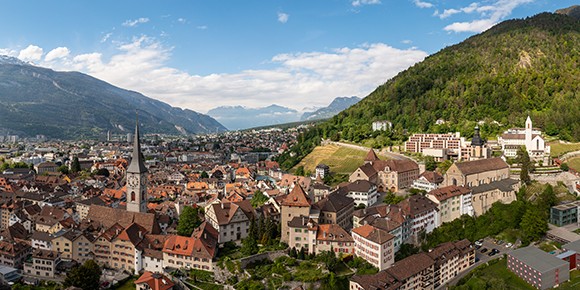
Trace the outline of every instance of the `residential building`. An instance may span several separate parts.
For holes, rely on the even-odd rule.
[[[525,122],[525,128],[512,128],[505,131],[502,135],[498,137],[498,143],[502,148],[503,153],[505,157],[515,158],[520,147],[525,146],[526,149],[531,160],[538,162],[541,161],[547,166],[550,162],[550,146],[546,144],[542,136],[542,132],[538,129],[533,127],[531,118],[528,116]]]
[[[230,241],[239,241],[247,237],[250,225],[250,221],[255,217],[254,212],[249,199],[236,202],[230,202],[222,201],[218,203],[211,204],[206,208],[205,213],[206,220],[219,232],[218,243],[224,243]]]
[[[451,185],[433,190],[426,194],[426,197],[438,205],[438,209],[437,214],[440,215],[438,219],[440,223],[450,222],[465,214],[472,216],[474,215],[474,210],[472,204],[472,196],[470,188],[455,186]]]
[[[212,237],[206,233],[204,233],[199,236],[187,237],[179,236],[175,235],[169,236],[165,242],[163,249],[163,263],[165,267],[178,268],[195,269],[209,271],[213,271],[213,266],[212,261],[217,253],[217,237]]]
[[[467,239],[461,241],[444,243],[431,250],[427,253],[421,253],[410,256],[393,264],[392,267],[373,275],[355,275],[350,278],[350,290],[367,290],[386,289],[390,290],[401,289],[435,289],[445,284],[458,275],[466,270],[475,263],[475,249]]]
[[[551,223],[557,226],[563,226],[571,224],[578,224],[578,213],[580,210],[580,201],[569,202],[569,203],[552,206],[550,210],[550,223]]]
[[[337,255],[341,255],[354,254],[354,249],[355,245],[352,236],[347,232],[340,226],[336,224],[320,224],[317,229],[316,236],[316,240],[314,250],[315,253],[318,254],[324,251],[333,251]]]
[[[168,278],[162,274],[146,271],[134,282],[137,290],[170,290],[174,289],[174,283]]]
[[[290,248],[294,248],[298,250],[303,248],[309,253],[314,253],[316,244],[316,233],[318,229],[318,224],[312,219],[307,216],[297,216],[288,222],[288,244]]]
[[[384,131],[391,130],[392,128],[392,123],[389,121],[384,120],[380,121],[374,121],[372,124],[372,130],[375,131]]]
[[[334,193],[329,195],[325,198],[313,205],[320,210],[320,215],[317,223],[324,224],[336,224],[345,229],[352,229],[352,217],[354,209],[354,200],[351,198],[346,196],[339,193]]]
[[[439,216],[437,212],[438,208],[437,204],[426,197],[421,195],[413,195],[398,204],[406,215],[405,219],[409,221],[405,225],[409,228],[404,232],[408,233],[403,235],[404,242],[409,242],[415,244],[419,244],[419,241],[421,233],[431,233],[439,224],[440,226]]]
[[[315,169],[315,176],[320,178],[323,179],[328,176],[330,172],[330,168],[328,165],[321,163],[317,165]]]
[[[354,241],[355,255],[364,259],[371,264],[381,270],[388,268],[394,263],[394,245],[393,247],[394,236],[390,234],[386,231],[369,225],[363,225],[363,226],[352,229],[352,237]]]
[[[381,190],[390,190],[394,192],[410,187],[415,179],[417,179],[419,174],[419,168],[416,162],[409,159],[399,160],[380,160],[372,148],[368,153],[365,159],[365,163],[352,173],[349,178],[349,182],[354,182],[358,180],[365,180],[375,184]]]
[[[418,179],[414,180],[412,185],[411,187],[416,189],[423,190],[427,192],[431,191],[438,188],[439,186],[444,180],[443,176],[437,172],[433,171],[424,171],[419,177]]]
[[[569,263],[532,246],[518,249],[507,254],[507,266],[509,270],[537,289],[547,289],[556,287],[562,283],[568,281],[570,277]]]
[[[376,203],[378,199],[379,195],[376,184],[366,180],[356,180],[341,187],[339,187],[336,194],[340,195],[341,194],[353,200],[355,205],[358,206],[362,205],[368,207]]]
[[[147,233],[146,229],[135,223],[122,230],[116,237],[112,239],[110,246],[110,266],[115,269],[126,271],[131,273],[138,274],[141,269],[142,261],[141,251],[138,251],[137,246],[144,238]]]
[[[34,276],[40,278],[54,278],[56,273],[56,269],[59,262],[60,264],[60,256],[58,252],[38,249],[34,249],[31,255],[28,260],[24,264],[24,268],[23,272],[29,276]]]
[[[13,242],[2,240],[0,243],[0,264],[19,269],[22,269],[22,265],[32,249],[31,246],[23,242]]]

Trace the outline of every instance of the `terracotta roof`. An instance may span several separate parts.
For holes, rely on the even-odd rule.
[[[424,178],[431,183],[438,184],[442,183],[444,181],[444,177],[440,174],[438,172],[432,171],[425,171],[419,176]]]
[[[354,200],[344,195],[338,193],[334,193],[329,195],[325,198],[319,201],[316,205],[321,211],[332,212],[337,212],[351,205],[354,209]]]
[[[472,191],[468,188],[462,186],[458,186],[452,185],[440,188],[435,189],[429,192],[428,194],[433,195],[437,200],[442,201],[452,197],[457,196],[468,194]]]
[[[117,239],[129,242],[135,246],[141,242],[144,238],[146,231],[143,227],[135,223],[133,223],[128,227],[121,232],[117,237]]]
[[[373,162],[379,160],[379,159],[374,150],[372,149],[370,149],[367,154],[364,160],[364,161],[368,161]]]
[[[352,232],[357,234],[366,239],[378,244],[382,244],[394,238],[394,236],[386,231],[384,230],[367,224],[356,228],[352,230]]]
[[[363,289],[370,290],[393,290],[398,289],[403,285],[396,278],[386,271],[381,271],[377,273],[372,275],[360,275],[356,274],[351,277],[350,281],[354,282],[360,285]]]
[[[509,167],[507,163],[500,158],[490,158],[488,159],[484,159],[455,163],[457,167],[463,175],[468,175],[490,171],[504,169]]]
[[[165,243],[163,248],[163,252],[177,255],[188,256],[195,256],[211,260],[215,256],[217,243],[210,244],[207,240],[195,238],[196,237],[186,237],[174,235],[169,236]]]
[[[417,163],[409,159],[400,160],[392,159],[383,161],[381,160],[373,163],[373,167],[378,171],[383,171],[383,170],[399,172],[405,172],[414,170],[418,170],[419,168]]]
[[[308,207],[312,204],[308,196],[305,192],[301,185],[297,184],[296,184],[293,189],[289,194],[285,195],[281,203],[282,206],[291,206]]]
[[[392,267],[386,270],[393,276],[400,281],[405,281],[411,277],[434,265],[435,261],[425,253],[420,253],[408,257],[395,263]]]
[[[253,209],[249,200],[242,200],[244,201],[235,202],[223,201],[217,204],[212,204],[211,206],[215,214],[217,221],[219,225],[226,225],[230,223],[232,219],[235,215],[238,210],[242,211],[246,216],[249,221],[253,216]]]
[[[154,273],[146,271],[133,283],[138,284],[148,284],[149,289],[156,290],[166,290],[170,289],[175,285],[172,281],[163,275],[158,273]]]
[[[374,168],[372,164],[368,163],[367,163],[357,168],[359,169],[369,178],[377,174],[377,170]]]
[[[104,207],[105,206],[91,205],[87,217],[87,219],[100,222],[106,229],[117,223],[123,227],[127,227],[134,223],[136,223],[143,227],[148,232],[154,234],[160,233],[161,232],[154,213],[142,213],[130,212],[123,209]]]
[[[398,204],[403,210],[413,218],[418,215],[431,211],[437,210],[438,205],[426,197],[421,195],[413,195],[406,199],[402,201]]]
[[[318,240],[324,241],[339,242],[353,242],[353,239],[343,228],[336,224],[322,224],[318,226],[316,238]]]

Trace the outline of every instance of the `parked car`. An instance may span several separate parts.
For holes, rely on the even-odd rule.
[[[482,246],[483,242],[483,240],[477,240],[476,242],[475,240],[475,245],[478,246]]]
[[[514,245],[512,243],[508,243],[504,246],[507,248],[510,248]]]
[[[493,250],[492,248],[492,252],[496,253],[496,254],[500,252],[498,249],[494,248]]]
[[[498,242],[497,240],[497,245],[500,245],[504,243],[503,240],[499,240]]]
[[[491,251],[488,253],[488,256],[494,256],[496,253],[497,252]]]
[[[486,248],[484,248],[480,250],[480,253],[485,253],[489,250]]]

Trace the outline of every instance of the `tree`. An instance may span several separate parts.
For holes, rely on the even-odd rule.
[[[256,237],[251,235],[248,235],[242,242],[242,246],[240,250],[245,256],[249,256],[258,253],[259,249],[256,239]]]
[[[531,168],[531,164],[530,160],[529,155],[525,147],[526,146],[522,146],[517,150],[516,160],[520,165],[521,170],[520,173],[520,180],[522,184],[524,184],[528,185],[531,183],[531,179],[529,175],[529,173]]]
[[[256,190],[251,200],[251,203],[253,207],[258,207],[262,205],[269,200],[268,196],[267,196],[260,191],[261,190]]]
[[[305,260],[306,258],[306,253],[304,247],[301,247],[298,253],[297,258],[301,260]]]
[[[109,177],[110,173],[109,172],[106,168],[101,168],[96,171],[96,175],[105,176],[105,177]]]
[[[303,176],[305,175],[304,166],[301,166],[297,167],[295,171],[295,175],[299,176]]]
[[[536,201],[536,205],[541,208],[543,208],[546,212],[549,211],[550,207],[551,207],[557,204],[558,200],[556,195],[554,192],[552,185],[548,184],[546,187],[538,197]]]
[[[63,174],[68,174],[69,172],[69,168],[67,167],[69,166],[63,165],[58,167],[58,171],[62,173]]]
[[[406,197],[396,195],[394,192],[390,191],[389,190],[386,194],[384,199],[383,202],[387,204],[396,204],[404,200],[405,198]]]
[[[444,161],[439,163],[438,166],[439,171],[441,174],[445,174],[445,173],[453,163],[451,160],[446,160]]]
[[[205,178],[209,178],[209,176],[207,172],[206,171],[202,171],[200,175],[200,178],[205,179]]]
[[[99,280],[102,272],[98,264],[93,260],[88,260],[82,265],[74,268],[68,271],[64,282],[64,286],[67,287],[73,286],[78,287],[84,290],[98,290],[100,286]]]
[[[426,156],[425,161],[425,169],[428,171],[434,171],[437,167],[437,162],[435,161],[433,156]]]
[[[179,219],[177,227],[177,231],[178,235],[185,236],[191,236],[195,228],[201,224],[201,220],[199,216],[199,208],[194,208],[189,206],[183,207],[183,211],[179,217]]]
[[[522,230],[527,237],[531,240],[537,240],[543,236],[548,230],[548,225],[546,220],[545,215],[540,207],[532,206],[528,206],[528,207],[523,217],[520,225]]]
[[[75,156],[73,159],[71,166],[71,171],[72,173],[76,173],[80,171],[81,171],[81,166],[78,157]]]
[[[565,172],[569,171],[569,165],[567,163],[563,163],[560,165],[560,169],[563,171],[567,171]]]

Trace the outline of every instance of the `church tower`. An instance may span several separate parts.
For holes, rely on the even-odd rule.
[[[147,211],[147,169],[144,164],[140,148],[139,137],[139,125],[137,120],[134,137],[134,142],[131,162],[126,172],[126,185],[127,211],[146,213]]]
[[[524,145],[525,145],[527,150],[531,150],[532,148],[531,144],[532,142],[532,129],[533,131],[532,121],[530,117],[528,116],[525,123],[525,141]]]

